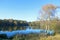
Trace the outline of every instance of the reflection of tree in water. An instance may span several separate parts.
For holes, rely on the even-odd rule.
[[[2,26],[1,28],[0,26],[0,30],[3,31],[7,31],[18,30],[26,30],[27,27],[25,26]]]

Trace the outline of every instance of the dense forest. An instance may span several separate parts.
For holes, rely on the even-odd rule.
[[[1,20],[0,18],[0,26],[28,26],[28,23],[26,21],[18,20],[9,19],[7,20],[8,19]]]
[[[46,24],[47,26],[48,21],[42,21],[44,22],[40,21],[28,22],[27,21],[19,20],[7,19],[1,20],[0,18],[0,30],[11,30],[9,31],[15,30],[26,29],[26,26],[30,26],[34,29],[46,29]],[[50,20],[49,27],[50,25],[49,29],[51,30],[55,30],[56,32],[60,32],[60,19],[53,19],[55,20]],[[42,26],[41,27],[41,25],[42,25]]]
[[[24,29],[25,27],[23,26],[29,26],[29,23],[25,21],[21,20],[19,20],[7,19],[1,20],[0,18],[0,30],[8,30],[12,31],[13,30]]]

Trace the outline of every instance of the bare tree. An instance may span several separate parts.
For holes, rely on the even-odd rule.
[[[55,17],[56,10],[57,8],[60,8],[60,7],[58,7],[52,4],[47,4],[47,5],[45,5],[42,7],[42,11],[40,11],[40,18],[42,22],[40,23],[41,25],[44,23],[44,21],[47,21],[46,28],[48,30],[49,29],[50,20],[53,19]],[[42,23],[42,24],[41,23]]]

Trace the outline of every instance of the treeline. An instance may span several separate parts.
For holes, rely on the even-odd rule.
[[[0,18],[0,26],[29,26],[28,22],[20,20],[19,20],[7,19],[1,20]]]
[[[6,31],[19,30],[26,29],[26,26],[29,26],[29,23],[26,21],[19,20],[7,19],[1,20],[0,18],[0,30]]]
[[[30,22],[19,20],[7,19],[1,20],[0,18],[0,30],[15,30],[26,29],[26,26],[30,26],[34,29],[46,29],[46,25],[50,24],[49,25],[49,29],[51,30],[55,30],[56,32],[60,32],[60,19],[58,19],[50,20],[49,24],[48,21],[45,21],[41,22],[43,21],[38,21]]]
[[[34,29],[40,29],[41,25],[40,27],[40,21],[35,21],[33,22],[29,22],[29,26],[30,26]]]
[[[34,28],[45,29],[47,28],[45,27],[49,25],[49,30],[53,30],[57,33],[60,33],[60,19],[55,19],[51,20],[49,22],[47,21],[41,21],[29,22],[31,24],[28,24]]]

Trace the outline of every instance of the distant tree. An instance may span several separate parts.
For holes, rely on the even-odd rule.
[[[17,25],[17,21],[15,20],[14,19],[14,24]]]
[[[9,22],[13,22],[13,19],[9,19]]]

